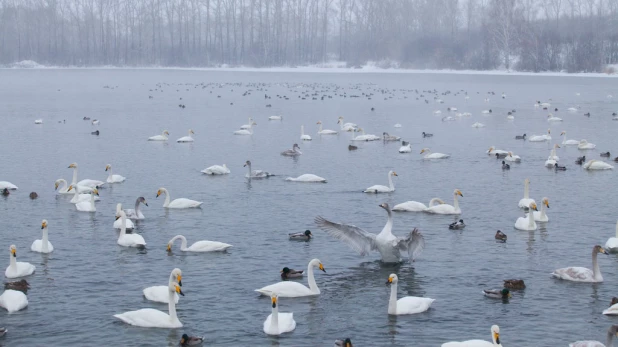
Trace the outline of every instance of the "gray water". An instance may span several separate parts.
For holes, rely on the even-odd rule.
[[[544,162],[562,130],[598,145],[585,155],[598,160],[601,150],[618,154],[613,112],[618,110],[618,84],[612,78],[491,76],[415,74],[330,74],[223,72],[159,70],[0,70],[0,142],[2,150],[0,178],[20,186],[7,198],[0,198],[1,249],[7,252],[1,266],[8,266],[10,243],[17,246],[18,261],[32,262],[38,269],[29,277],[28,308],[15,314],[0,313],[0,324],[10,329],[3,341],[8,345],[176,345],[183,333],[206,336],[207,346],[330,346],[336,338],[350,337],[356,346],[436,346],[452,340],[490,339],[490,325],[499,324],[503,346],[557,346],[581,339],[604,340],[607,328],[618,320],[601,314],[618,291],[616,255],[599,257],[605,282],[598,284],[570,283],[549,278],[554,269],[569,266],[591,267],[590,249],[615,235],[616,207],[615,171],[587,172],[573,162],[582,152],[572,147],[557,150],[566,172],[545,169]],[[464,192],[460,204],[467,227],[462,231],[447,230],[454,217],[419,213],[395,213],[394,233],[401,236],[417,226],[426,238],[426,249],[416,262],[394,267],[380,264],[377,252],[363,258],[313,225],[316,215],[356,225],[377,234],[387,218],[379,204],[440,198],[451,204],[455,187]],[[262,325],[270,310],[270,301],[253,290],[277,282],[282,266],[304,269],[312,258],[320,258],[328,273],[315,273],[321,296],[280,300],[280,311],[295,313],[296,331],[277,337],[264,335]],[[167,305],[145,301],[141,292],[144,287],[166,284],[172,268],[182,268],[184,294],[177,308],[183,329],[150,329],[128,326],[111,315],[147,307],[167,311]],[[106,163],[128,180],[101,189],[96,213],[77,212],[68,195],[55,195],[54,180],[72,177],[71,162],[79,163],[79,178],[106,179]],[[139,195],[150,203],[137,227],[149,245],[145,251],[119,247],[113,225],[116,202],[130,209]],[[361,142],[357,151],[347,151],[351,133],[319,137],[316,122],[322,119],[325,129],[337,129],[337,116],[360,125],[369,133],[391,132],[412,143],[413,153],[398,154],[399,143]],[[550,198],[549,222],[533,232],[513,230],[525,178],[530,178],[532,199]],[[428,312],[414,315],[393,317],[387,314],[389,288],[384,284],[391,272],[399,275],[399,296],[422,296],[436,299]],[[228,253],[197,254],[165,251],[166,242],[179,233],[190,241],[213,240],[233,244]],[[508,303],[483,297],[481,289],[500,288],[506,278],[524,278],[528,289],[515,293]],[[184,197],[205,202],[200,209],[166,211],[155,197],[158,187],[166,187],[173,198]],[[505,173],[497,160],[484,154],[491,145],[519,154],[524,160]],[[41,237],[40,220],[49,220],[49,237],[56,250],[47,256],[29,251],[31,243]],[[394,194],[369,195],[360,192],[373,184],[385,184],[388,170],[397,171]],[[537,100],[550,100],[564,122],[548,125],[546,112],[532,107]],[[255,169],[264,169],[278,175],[267,180],[246,180],[243,164],[249,158]],[[285,183],[284,177],[312,173],[329,179],[327,184]],[[554,142],[534,143],[514,140],[515,134],[544,134],[550,126]],[[209,177],[199,172],[207,166],[226,163],[233,173],[222,177]],[[423,161],[419,153],[423,146],[452,156],[445,161]],[[316,239],[306,243],[288,241],[287,233],[312,229]],[[251,116],[258,122],[253,136],[231,135]],[[454,122],[441,122],[449,106],[474,115]],[[298,142],[304,154],[296,160],[278,154]],[[435,103],[431,94],[417,100],[415,90],[436,89],[445,103]],[[168,144],[145,141],[165,129],[171,133]],[[195,131],[193,144],[175,143],[190,127]],[[496,243],[493,237],[498,228],[508,234],[508,243]],[[301,143],[299,137],[302,124],[314,141]],[[100,120],[99,127],[81,119],[85,116]],[[506,111],[516,109],[514,122],[506,119]],[[566,108],[580,104],[581,112],[567,113]],[[268,116],[282,114],[284,121],[267,121]],[[421,131],[435,133],[434,138],[422,139]],[[483,129],[469,127],[477,121],[487,124]],[[37,201],[27,198],[31,190],[39,194]],[[318,99],[297,97],[316,92]],[[494,111],[488,117],[480,111],[490,108]],[[375,93],[370,100],[361,93]],[[489,104],[483,101],[493,91]],[[97,128],[101,136],[89,134]]]

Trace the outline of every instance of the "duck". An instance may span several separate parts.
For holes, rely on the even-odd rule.
[[[388,177],[389,185],[388,187],[383,185],[374,185],[370,187],[369,187],[362,192],[366,193],[387,193],[394,192],[395,188],[392,179],[393,176],[398,176],[398,174],[392,170],[391,169],[388,173]]]
[[[184,295],[178,283],[173,283],[168,286],[169,305],[168,303],[168,314],[161,311],[149,308],[125,312],[113,316],[128,324],[140,327],[155,328],[181,328],[183,325],[177,317],[175,303],[173,299],[175,293],[184,296]]]
[[[586,157],[584,156],[580,156],[582,157],[578,157],[575,162],[577,165],[581,165],[586,162]]]
[[[401,146],[398,151],[400,152],[398,153],[410,153],[411,151],[411,144],[409,142],[403,141]]]
[[[423,148],[420,153],[420,154],[427,153],[427,154],[423,156],[423,159],[445,159],[450,157],[450,155],[441,153],[431,153],[430,149],[428,148]]]
[[[262,295],[271,296],[274,292],[280,297],[301,297],[319,295],[320,291],[315,281],[313,269],[315,267],[324,272],[326,272],[322,263],[318,258],[310,260],[307,270],[309,287],[306,286],[297,282],[283,281],[254,290]]]
[[[147,245],[143,237],[135,232],[130,233],[132,234],[127,234],[126,231],[127,230],[126,225],[127,220],[125,212],[121,210],[117,210],[116,217],[117,221],[120,217],[121,223],[120,233],[117,242],[117,244],[121,246],[126,247],[144,248]]]
[[[353,225],[331,222],[320,216],[315,218],[316,225],[333,237],[342,241],[362,256],[366,255],[372,251],[379,251],[382,263],[399,263],[403,260],[401,252],[406,251],[410,260],[414,261],[414,259],[422,253],[425,243],[423,235],[415,228],[404,237],[398,237],[392,234],[393,221],[392,212],[388,203],[383,203],[378,206],[387,212],[388,216],[387,221],[381,232],[377,235],[366,231]]]
[[[251,161],[247,160],[243,166],[248,168],[248,173],[244,176],[247,178],[267,178],[273,176],[275,175],[268,172],[260,170],[252,170],[251,163]]]
[[[99,136],[100,135],[100,131],[98,130],[91,132],[91,135],[94,135]]]
[[[509,154],[503,153],[495,153],[496,160],[497,159],[505,159],[508,155]]]
[[[500,330],[498,325],[492,325],[491,330],[492,342],[488,342],[483,340],[471,340],[460,342],[448,342],[441,345],[441,347],[502,347],[502,344],[500,342]]]
[[[351,151],[356,150],[359,148],[356,146],[352,145],[348,145],[348,150]]]
[[[496,234],[495,235],[495,239],[502,242],[506,242],[507,240],[507,235],[502,232],[503,231],[497,230]]]
[[[120,183],[126,180],[126,178],[120,175],[116,175],[112,174],[112,168],[111,164],[107,164],[105,170],[106,172],[109,171],[109,173],[108,177],[106,181],[108,183]]]
[[[48,237],[48,222],[44,218],[41,225],[41,229],[43,230],[42,235],[42,240],[36,240],[32,243],[31,248],[32,251],[42,253],[50,253],[54,251],[53,245],[49,242]]]
[[[9,196],[10,194],[9,190],[7,189],[9,188],[3,188],[2,191],[2,195],[5,196]]]
[[[0,307],[1,307],[7,310],[9,314],[22,310],[28,306],[28,300],[26,295],[21,291],[11,290],[9,289],[4,291],[0,297]],[[6,329],[3,328],[5,333]]]
[[[29,194],[29,198],[32,200],[33,200],[38,198],[38,194],[36,192],[32,192]]]
[[[284,150],[286,151],[281,152],[281,155],[286,156],[298,156],[302,154],[301,150],[300,152],[300,146],[299,148],[298,144],[294,143],[292,149]]]
[[[507,155],[504,159],[507,161],[511,162],[520,163],[521,161],[521,157],[518,155],[516,155],[509,151]]]
[[[394,211],[409,212],[423,212],[429,207],[427,206],[431,207],[438,204],[445,204],[440,198],[434,198],[430,200],[428,206],[420,202],[414,201],[409,201],[395,205],[392,210]]]
[[[551,140],[551,132],[549,128],[546,135],[535,135],[529,138],[528,141],[531,142],[543,142]]]
[[[587,170],[609,170],[614,168],[614,166],[604,162],[596,160],[591,160],[583,164],[583,168]]]
[[[180,346],[184,347],[191,346],[197,346],[203,343],[204,342],[204,338],[202,337],[190,336],[186,334],[183,334],[180,341]],[[272,116],[270,117],[274,117],[276,116]]]
[[[466,225],[465,224],[462,218],[458,222],[454,222],[450,224],[449,225],[449,229],[455,230],[459,230],[465,228]]]
[[[547,197],[543,197],[541,207],[541,211],[533,211],[533,217],[535,221],[542,222],[547,222],[550,220],[549,219],[546,213],[546,208],[549,208],[549,201]]]
[[[187,240],[185,236],[181,235],[176,235],[168,242],[166,248],[168,252],[171,252],[172,246],[177,239],[181,239],[181,251],[186,252],[222,252],[233,246],[232,245],[225,243],[214,241],[197,241],[187,248]]]
[[[230,174],[230,169],[225,165],[227,164],[223,164],[221,165],[214,165],[207,168],[201,171],[202,173],[210,175],[223,175]]]
[[[281,271],[281,276],[282,280],[286,280],[290,278],[299,278],[303,277],[304,273],[304,270],[297,270],[291,269],[287,267],[284,267]]]
[[[505,300],[511,298],[511,295],[509,289],[504,289],[500,290],[494,289],[490,289],[492,290],[483,290],[483,294],[488,297],[491,298],[497,299],[501,299]]]
[[[290,240],[302,241],[306,241],[310,240],[313,236],[310,230],[306,230],[305,232],[301,233],[292,233],[288,234]]]
[[[603,311],[602,314],[607,315],[618,315],[618,297],[613,297],[610,303],[610,307]]]
[[[600,153],[600,157],[610,157],[610,153],[609,151],[607,152]]]
[[[166,141],[168,140],[169,132],[166,130],[164,130],[161,135],[157,135],[149,137],[148,140],[149,141]]]
[[[433,137],[433,134],[424,132],[422,132],[422,134],[423,138],[432,137]]]
[[[145,219],[145,217],[141,211],[140,206],[140,204],[144,204],[145,206],[149,206],[148,205],[144,197],[138,197],[135,202],[135,208],[133,209],[125,209],[123,210],[125,213],[128,219],[135,220],[140,220]]]
[[[353,347],[352,343],[350,338],[347,338],[343,340],[336,340],[334,346],[337,347]]]
[[[27,262],[16,262],[16,246],[11,244],[10,249],[10,265],[6,268],[5,273],[5,277],[10,278],[15,278],[28,276],[34,273],[36,268],[35,266]]]
[[[175,209],[197,208],[201,206],[203,202],[193,200],[185,198],[178,198],[170,201],[170,195],[166,188],[160,187],[157,192],[156,197],[157,199],[161,194],[165,194],[165,200],[163,206],[164,208]]]
[[[458,196],[463,197],[462,193],[459,189],[455,189],[453,194],[454,198],[454,205],[443,204],[439,204],[432,206],[428,207],[425,212],[437,214],[445,214],[456,215],[461,214],[461,210],[459,206],[458,200]]]
[[[567,170],[566,166],[560,166],[557,162],[556,165],[554,167],[555,171],[565,171]]]
[[[614,237],[610,237],[606,242],[605,246],[604,246],[607,251],[611,253],[618,253],[618,223],[617,221],[616,228],[616,236]]]
[[[405,315],[422,313],[428,310],[435,299],[422,297],[407,296],[397,299],[397,292],[398,276],[393,273],[389,275],[386,285],[391,287],[390,292],[390,296],[388,306],[388,315]]]
[[[510,166],[511,165],[507,164],[506,163],[503,159],[502,164],[502,170],[510,170]]]
[[[319,125],[318,134],[323,135],[335,135],[339,132],[333,130],[323,129],[322,123],[323,122],[319,121],[315,124]]]
[[[74,170],[73,172],[73,176],[71,185],[75,186],[84,187],[88,187],[92,189],[97,188],[97,189],[101,187],[105,184],[105,182],[97,180],[87,179],[82,180],[78,182],[77,179],[78,170],[78,166],[77,163],[71,163],[68,168],[72,168]]]
[[[90,193],[90,200],[88,201],[80,201],[75,204],[77,211],[86,212],[96,212],[95,199],[96,196],[100,196],[97,189],[93,189]]]
[[[579,145],[580,141],[571,139],[569,140],[566,138],[567,134],[567,132],[566,131],[562,131],[560,135],[562,137],[563,137],[562,145]]]
[[[537,224],[536,224],[533,216],[531,217],[529,213],[524,215],[526,216],[524,217],[519,217],[516,221],[515,225],[515,229],[529,231],[537,230]],[[536,203],[532,202],[529,205],[529,211],[538,211],[537,208]]]
[[[194,131],[191,129],[188,130],[188,135],[180,138],[175,141],[179,143],[194,142],[194,140],[192,136],[190,135],[194,135]]]
[[[263,330],[266,334],[271,335],[280,335],[284,333],[290,332],[294,330],[296,326],[296,323],[293,318],[293,313],[280,313],[278,310],[278,294],[273,292],[270,296],[271,296],[272,308],[272,312],[266,319],[263,324]]]
[[[588,150],[593,149],[597,146],[595,144],[589,143],[584,139],[582,139],[579,143],[577,147],[580,150]]]
[[[12,282],[8,282],[4,283],[4,288],[14,290],[25,292],[26,294],[30,287],[28,282],[24,279],[20,279],[22,280]]]
[[[515,138],[516,139],[526,140],[526,136],[528,136],[524,133],[523,135],[516,135]]]
[[[603,282],[603,278],[597,261],[597,254],[601,253],[602,254],[608,255],[609,253],[599,245],[595,245],[592,250],[592,266],[593,270],[581,267],[570,267],[558,269],[553,271],[551,275],[556,278],[570,281],[579,282],[585,282],[594,283]]]
[[[305,126],[301,125],[301,134],[300,139],[303,141],[310,141],[312,140],[311,136],[304,133],[304,127]]]
[[[503,280],[504,284],[504,288],[507,288],[513,290],[522,290],[526,288],[524,280],[520,279],[506,279],[508,280]]]
[[[492,110],[490,109],[488,110],[484,110],[480,113],[484,114],[488,114],[492,113]]]
[[[167,285],[153,286],[143,289],[143,294],[146,299],[150,301],[158,302],[162,303],[169,304],[170,297],[168,291],[169,286],[176,282],[180,286],[182,286],[182,271],[178,268],[174,268],[170,274],[169,280]],[[179,300],[179,295],[176,293],[173,294],[174,303],[177,304]]]
[[[608,330],[606,344],[604,344],[598,341],[589,341],[591,340],[583,341],[577,341],[569,344],[569,347],[613,347],[613,338],[618,335],[618,325],[612,325]]]
[[[535,202],[534,200],[529,198],[529,187],[530,181],[527,177],[524,181],[524,197],[519,201],[518,206],[520,208],[528,208],[530,204],[531,203]]]
[[[401,137],[393,135],[388,134],[387,132],[383,132],[383,140],[386,141],[397,141],[401,140]]]

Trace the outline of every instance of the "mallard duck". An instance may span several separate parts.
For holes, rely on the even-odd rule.
[[[506,279],[508,280],[504,280],[504,287],[513,290],[522,290],[526,288],[524,281],[525,280],[519,279]]]
[[[510,165],[505,163],[505,161],[502,161],[502,170],[510,170]]]
[[[497,159],[501,159],[505,158],[508,154],[509,153],[495,153],[496,160]]]
[[[93,132],[90,133],[93,135],[97,135],[97,137],[100,133],[99,130],[97,130]]]
[[[507,299],[511,298],[511,295],[509,289],[503,289],[501,290],[483,290],[483,294],[488,297],[496,299]]]
[[[2,190],[2,195],[5,196],[9,196],[10,194],[9,190],[7,189],[9,188],[5,188],[3,189]]]
[[[352,343],[350,338],[346,338],[345,340],[336,340],[334,346],[337,347],[353,347]]]
[[[428,137],[432,137],[433,135],[433,134],[422,132],[422,134],[424,138]]]
[[[600,156],[603,157],[610,157],[610,152],[608,151],[609,152],[600,153]]]
[[[284,267],[281,271],[281,277],[284,281],[290,278],[299,278],[303,277],[304,271],[305,270],[297,270],[291,269],[287,267]]]
[[[26,294],[29,288],[30,288],[29,283],[24,279],[20,279],[22,280],[12,282],[8,282],[4,283],[5,290],[6,289],[21,291]]]
[[[358,149],[358,147],[353,145],[349,145],[348,148],[349,151],[356,150]]]
[[[29,195],[30,199],[32,199],[33,200],[38,198],[38,194],[35,192],[31,192]]]
[[[449,225],[449,229],[457,230],[465,228],[465,225],[463,219],[461,219],[457,222],[454,222],[450,224]]]
[[[514,138],[516,139],[520,139],[525,140],[527,135],[525,133],[522,135],[518,135]]]
[[[581,165],[586,162],[586,157],[584,156],[580,156],[582,157],[578,157],[575,162],[577,165]]]
[[[495,239],[500,241],[505,242],[507,241],[507,235],[502,232],[503,231],[498,230],[495,235]]]
[[[188,336],[187,334],[183,334],[180,341],[180,345],[184,347],[185,346],[196,346],[202,344],[204,340],[203,337]]]
[[[556,163],[554,167],[555,169],[555,171],[563,171],[567,170],[566,166],[561,166]]]
[[[313,235],[312,234],[310,230],[307,230],[303,233],[290,233],[289,235],[289,239],[292,240],[307,241],[311,239]]]

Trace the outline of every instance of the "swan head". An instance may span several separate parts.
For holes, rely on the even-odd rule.
[[[549,128],[547,132],[549,135],[551,132],[551,130]]]
[[[169,132],[166,130],[164,130],[163,133],[164,135],[168,135],[169,137]]]
[[[341,124],[343,120],[342,117],[339,117],[338,122],[337,120],[337,124]]]
[[[195,134],[193,130],[191,129],[189,129],[189,134]]]
[[[67,167],[70,168],[76,169],[78,167],[77,163],[72,163]]]
[[[463,196],[462,192],[458,189],[455,189],[454,194],[455,195],[457,195],[463,197]]]
[[[488,149],[488,153],[490,153],[496,149],[494,148],[496,147],[492,146]]]
[[[604,248],[599,245],[596,245],[594,248],[594,252],[596,253],[600,253],[608,255],[609,254]]]
[[[57,190],[59,186],[60,180],[56,180],[58,181],[55,181],[55,190]]]
[[[73,189],[73,185],[70,185],[67,190],[67,192],[72,190]]]
[[[182,286],[182,271],[178,268],[176,268],[172,270],[172,274],[173,276],[176,280],[177,281],[179,286]]]
[[[499,329],[500,330],[498,325],[494,325],[491,327],[492,337],[496,344],[500,345],[500,341],[499,339],[500,333]]]
[[[117,210],[115,217],[115,220],[117,220],[124,216],[126,219],[126,214],[125,212],[121,210]]]
[[[323,122],[319,121],[315,124],[323,124],[321,123]]]
[[[562,131],[560,135],[563,136],[561,135],[566,135],[566,131]]]
[[[428,152],[431,150],[428,148],[423,148],[420,153],[421,154],[426,153],[424,152]]]
[[[560,148],[562,148],[557,144],[555,144],[554,147],[555,149]]]
[[[43,219],[45,220],[42,220],[41,230],[42,229],[43,229],[47,228],[48,224],[47,220]]]
[[[383,203],[379,205],[378,206],[382,208],[383,208],[388,211],[390,208],[388,203]]]
[[[323,265],[320,260],[316,258],[317,259],[314,259],[309,263],[313,266],[318,267],[318,269],[324,272],[326,272]]]
[[[111,164],[107,164],[105,168],[105,171],[111,170],[112,168]]]
[[[181,289],[179,285],[180,284],[173,282],[175,283],[170,284],[169,286],[169,290],[174,292],[182,296],[184,296],[184,294]]]
[[[613,297],[611,301],[610,306],[612,306],[618,303],[618,297]]]
[[[549,201],[547,197],[544,197],[542,200],[543,205],[545,205],[548,209],[549,207]]]
[[[159,188],[156,195],[157,198],[162,194],[164,193],[164,188]]]
[[[398,174],[396,172],[392,171],[390,171],[390,174],[393,176],[398,176]]]
[[[92,190],[91,193],[92,194],[98,196],[99,196],[98,189],[97,190],[96,188]]]
[[[395,274],[390,274],[389,277],[386,282],[386,285],[397,284],[398,280],[398,276]]]
[[[293,149],[297,149],[300,150],[300,149],[299,145],[295,143],[293,146]]]
[[[13,257],[16,257],[16,247],[15,245],[11,245],[10,248],[10,252]]]
[[[531,210],[538,211],[537,206],[534,202],[532,203],[530,203],[529,208]]]
[[[140,197],[139,196],[138,201],[146,206],[148,206],[148,205],[145,198],[144,197]]]
[[[250,166],[251,166],[251,163],[248,159],[243,166],[243,167]]]

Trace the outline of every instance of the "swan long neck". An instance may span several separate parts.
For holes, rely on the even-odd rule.
[[[395,190],[394,185],[392,179],[392,175],[390,171],[388,175],[389,187],[391,191],[394,191]]]
[[[453,207],[454,205],[455,210],[459,210],[458,198],[458,194],[454,194],[454,203]]]
[[[529,209],[528,218],[528,226],[530,230],[534,229],[535,225],[534,215],[534,211],[531,209]]]
[[[168,306],[170,319],[172,322],[178,320],[176,312],[175,301],[175,295],[174,297],[175,292],[171,290],[169,290],[169,297],[168,295],[169,302]]]
[[[95,196],[94,192],[91,192],[90,197],[90,206],[92,211],[96,210],[95,209]]]
[[[168,207],[170,202],[170,197],[168,192],[167,189],[163,188],[161,189],[165,195],[165,199],[163,207]]]
[[[74,167],[73,170],[72,185],[77,185],[77,181],[78,169],[77,167]]]
[[[120,234],[119,236],[121,237],[125,235],[126,235],[126,215],[123,213],[120,214],[121,222],[121,227]]]
[[[13,269],[15,272],[16,268],[16,257],[11,254],[10,255],[10,263],[9,268]]]
[[[135,212],[136,216],[139,216],[140,208],[140,202],[139,198],[138,198],[135,203]]]
[[[393,283],[392,282],[390,292],[391,290],[390,297],[388,307],[388,313],[391,314],[396,314],[397,304],[397,283]]]
[[[524,199],[529,199],[529,182],[526,180],[524,184]]]
[[[390,208],[388,208],[386,209],[388,216],[387,221],[383,229],[378,236],[378,237],[383,236],[387,236],[392,235],[392,231],[393,221],[392,213]]]
[[[163,138],[168,139],[167,135],[166,135],[165,131],[163,132],[162,133]]]
[[[597,249],[593,249],[592,258],[593,272],[593,276],[595,280],[602,280],[602,277],[598,263],[598,262],[597,258],[598,254],[596,250]]]
[[[59,181],[62,185],[60,187],[59,191],[62,192],[66,192],[68,188],[67,184],[68,185],[66,180],[64,179],[58,179],[58,183]]]
[[[252,171],[251,164],[249,164],[247,165],[248,169],[248,177],[251,177],[252,175]]]
[[[182,235],[176,235],[172,241],[172,242],[177,239],[180,239],[181,241],[181,250],[183,250],[187,249],[187,238]]]
[[[48,252],[48,229],[46,226],[43,230],[42,235],[42,251],[44,252]]]
[[[112,173],[112,169],[110,166],[108,170],[109,171],[108,178],[109,179],[111,180],[113,175]]]
[[[320,294],[320,291],[316,283],[314,276],[314,271],[313,269],[314,267],[312,262],[310,262],[308,266],[307,272],[308,274],[308,282],[311,292],[318,294]]]
[[[542,218],[546,216],[546,207],[545,203],[542,203],[540,214],[541,219]]]
[[[278,301],[273,309],[272,307],[271,322],[271,330],[274,331],[279,332],[278,312],[278,303],[279,305]]]
[[[323,129],[323,124],[321,123],[319,124],[319,128],[318,132],[321,133]]]

